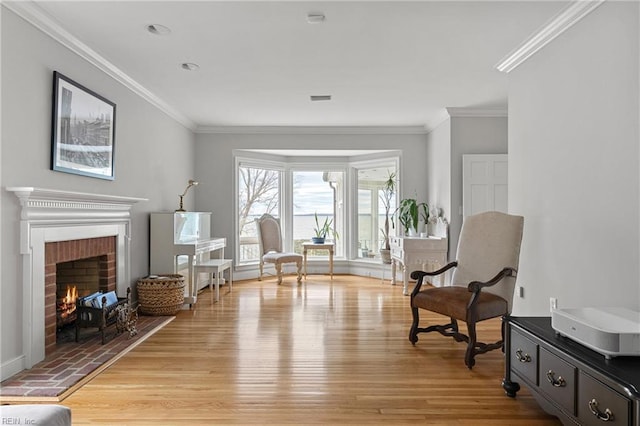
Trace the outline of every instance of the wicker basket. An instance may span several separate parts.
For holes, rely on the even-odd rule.
[[[168,274],[152,278],[150,277],[142,278],[137,281],[137,287],[139,307],[139,313],[147,315],[175,315],[181,308],[184,303],[184,276],[177,274]]]

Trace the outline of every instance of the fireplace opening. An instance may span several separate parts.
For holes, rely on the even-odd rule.
[[[106,293],[116,289],[116,236],[104,237],[45,243],[45,311],[45,354],[49,355],[55,350],[56,344],[75,340],[76,298],[85,296],[99,291]]]
[[[106,262],[106,256],[94,256],[96,257],[87,258],[64,262],[60,262],[56,264],[56,342],[69,341],[70,334],[72,334],[76,317],[76,301],[78,297],[83,297],[101,290],[100,289],[100,266],[101,262]]]

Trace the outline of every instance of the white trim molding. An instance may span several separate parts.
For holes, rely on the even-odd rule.
[[[510,72],[548,44],[602,4],[606,0],[578,0],[572,2],[550,21],[534,33],[517,48],[501,60],[495,67],[499,71],[507,73]]]
[[[112,236],[116,236],[116,289],[119,294],[125,294],[130,282],[130,243],[131,227],[130,210],[134,204],[148,199],[83,193],[30,187],[7,187],[6,190],[15,194],[21,204],[20,237],[20,252],[22,256],[23,324],[21,369],[30,368],[45,357],[45,244],[49,242]],[[17,364],[14,359],[11,368],[15,369]]]
[[[506,108],[498,107],[500,108],[475,108],[453,107],[447,107],[446,109],[450,117],[474,117],[478,118],[495,117],[507,117],[508,113]]]
[[[349,135],[372,134],[427,134],[427,129],[423,126],[199,126],[194,132],[201,134],[292,134],[307,135],[326,134]]]
[[[107,74],[158,109],[185,127],[193,131],[197,125],[190,119],[154,94],[80,40],[57,23],[44,11],[32,1],[11,1],[9,2],[1,2],[1,5],[6,7],[49,36]]]

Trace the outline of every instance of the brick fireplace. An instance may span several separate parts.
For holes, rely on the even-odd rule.
[[[87,295],[98,290],[105,293],[116,289],[116,263],[117,259],[116,246],[116,236],[52,242],[45,242],[45,356],[53,352],[56,346],[56,340],[58,321],[56,310],[62,287],[59,282],[64,280],[64,284],[72,284],[77,288],[79,297]],[[95,286],[91,284],[95,281]]]
[[[22,355],[10,364],[2,364],[2,375],[7,377],[32,366],[42,360],[55,343],[55,337],[51,337],[51,328],[55,332],[55,310],[53,314],[52,326],[49,320],[55,307],[55,289],[50,293],[52,281],[50,275],[55,273],[54,258],[71,260],[75,256],[87,257],[106,256],[106,271],[101,279],[120,296],[126,295],[126,289],[131,285],[130,274],[130,248],[131,209],[134,204],[146,199],[119,196],[83,193],[30,187],[9,187],[5,189],[15,194],[21,205],[20,230],[20,252],[22,259],[22,295],[23,319],[17,322],[17,327],[22,329]]]

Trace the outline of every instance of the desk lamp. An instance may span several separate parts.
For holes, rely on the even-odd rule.
[[[199,182],[192,179],[188,181],[188,185],[185,189],[183,193],[179,196],[179,209],[175,210],[177,212],[183,212],[187,211],[183,208],[183,199],[184,197],[192,186],[196,186],[200,183]]]

